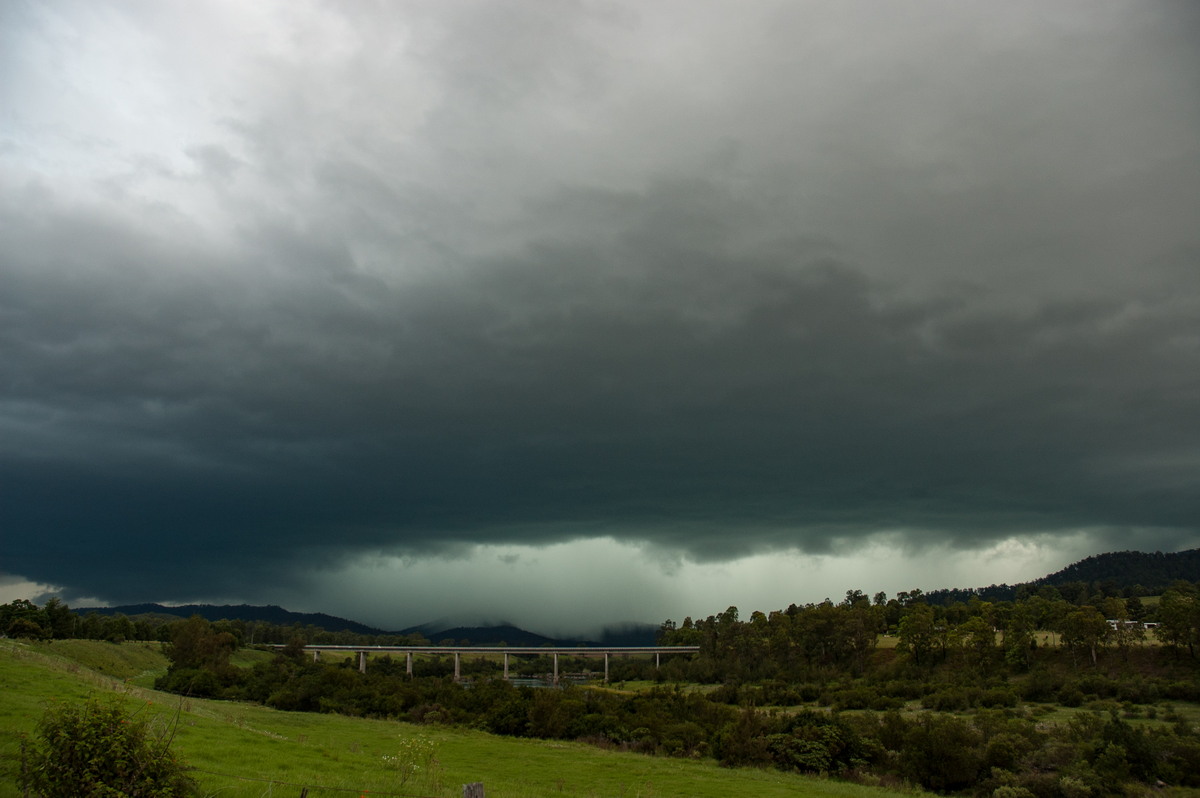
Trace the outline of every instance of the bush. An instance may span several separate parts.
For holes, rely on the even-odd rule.
[[[1017,682],[1017,688],[1020,693],[1020,697],[1026,701],[1047,702],[1054,702],[1064,686],[1064,679],[1057,675],[1043,670],[1031,672],[1024,680]]]
[[[1016,694],[1011,690],[1003,688],[993,688],[984,691],[979,700],[980,705],[986,708],[996,708],[1003,707],[1012,708],[1017,706],[1018,698]]]
[[[112,699],[105,702],[91,698],[80,704],[50,706],[39,721],[36,740],[24,740],[21,745],[20,785],[26,792],[49,798],[64,796],[119,798],[172,798],[195,795],[195,783],[186,773],[186,766],[169,751],[170,740],[163,728],[153,728],[147,720],[128,715],[119,701]]]
[[[873,687],[862,685],[836,691],[830,694],[829,698],[833,707],[836,711],[869,709],[874,702],[878,701],[880,697]]]
[[[39,624],[28,618],[18,618],[13,620],[6,630],[6,634],[10,637],[15,638],[25,638],[39,640],[48,638],[49,636],[46,632]]]
[[[978,700],[979,691],[955,687],[950,687],[935,693],[927,694],[922,700],[922,707],[942,712],[960,712],[972,708]]]
[[[968,788],[975,782],[984,763],[981,749],[981,736],[970,724],[952,716],[926,713],[918,720],[910,724],[898,750],[901,774],[927,789],[937,791],[954,791]]]
[[[1084,695],[1077,689],[1073,687],[1065,687],[1058,693],[1058,700],[1061,705],[1074,708],[1081,706],[1084,700]]]

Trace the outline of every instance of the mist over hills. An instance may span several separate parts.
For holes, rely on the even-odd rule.
[[[150,616],[161,618],[186,618],[196,614],[212,622],[223,619],[266,622],[277,625],[314,626],[333,632],[344,631],[367,635],[420,635],[433,643],[536,646],[545,645],[654,645],[658,625],[641,623],[613,624],[605,627],[600,634],[553,638],[523,629],[509,622],[484,626],[450,625],[450,621],[434,621],[397,631],[387,631],[328,614],[293,612],[277,606],[191,604],[175,606],[148,603],[107,607],[77,608],[80,613],[94,612],[105,615]],[[1115,591],[1127,591],[1134,595],[1151,595],[1163,592],[1175,581],[1200,582],[1200,548],[1173,553],[1126,551],[1093,555],[1039,579],[1015,585],[1002,584],[976,588],[950,588],[934,590],[924,594],[929,602],[941,604],[967,600],[974,596],[987,600],[1012,600],[1020,590],[1034,591],[1043,586],[1058,587],[1084,585]]]
[[[284,626],[316,627],[333,632],[349,631],[356,634],[405,636],[419,634],[431,642],[452,644],[540,646],[544,645],[573,646],[593,644],[610,646],[654,645],[658,625],[630,623],[606,626],[599,635],[564,638],[552,638],[505,623],[489,626],[448,626],[446,622],[432,622],[396,631],[383,630],[354,621],[322,613],[293,612],[277,606],[187,604],[173,607],[154,603],[130,605],[76,608],[77,613],[120,614],[132,617],[148,617],[158,620],[185,618],[198,615],[210,621],[225,619],[267,623]]]
[[[151,616],[169,618],[188,618],[196,614],[212,622],[225,619],[252,622],[263,622],[279,625],[315,626],[331,631],[348,631],[360,634],[376,635],[389,633],[358,622],[322,613],[305,613],[293,612],[277,606],[192,604],[173,606],[168,606],[155,603],[145,603],[110,607],[92,607],[76,608],[77,613],[95,612],[104,615]]]

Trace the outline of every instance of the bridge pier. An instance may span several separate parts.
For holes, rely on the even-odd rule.
[[[414,678],[414,657],[416,653],[443,655],[450,653],[454,654],[454,679],[462,681],[461,654],[502,654],[504,679],[511,679],[510,654],[543,657],[550,653],[553,657],[552,683],[557,686],[561,681],[559,653],[572,657],[604,655],[604,680],[607,684],[611,679],[610,655],[623,656],[654,654],[656,668],[661,668],[661,654],[699,653],[700,646],[644,647],[599,647],[590,649],[578,647],[562,648],[512,646],[475,648],[451,646],[369,646],[347,645],[312,645],[305,648],[311,652],[314,664],[320,661],[322,651],[334,652],[341,656],[358,654],[358,670],[365,675],[367,655],[374,652],[404,652],[406,656],[406,671],[409,678]],[[269,647],[279,650],[288,648],[280,643]]]

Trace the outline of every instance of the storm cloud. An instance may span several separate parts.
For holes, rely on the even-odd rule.
[[[873,547],[917,568],[922,557],[1038,542],[1039,551],[1187,548],[1200,536],[1200,15],[1191,3],[607,3],[54,3],[6,4],[0,55],[0,571],[59,592],[109,601],[286,600],[326,611],[366,612],[347,575],[368,567],[413,585],[446,568],[445,582],[509,568],[493,589],[512,592],[565,567],[646,601],[638,621],[683,614],[654,576],[770,556],[826,562]],[[439,612],[436,592],[419,608],[373,610],[368,620],[393,628]],[[781,582],[776,605],[822,598]],[[491,597],[490,612],[520,615],[531,607]],[[578,596],[595,614],[640,611]],[[875,588],[846,564],[845,587]],[[589,611],[563,603],[557,621]]]

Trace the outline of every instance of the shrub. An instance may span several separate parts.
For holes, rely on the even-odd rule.
[[[984,691],[980,698],[979,702],[981,706],[988,708],[1008,707],[1009,708],[1016,707],[1018,702],[1018,696],[1011,690],[1003,688],[993,688]]]
[[[163,727],[153,728],[149,721],[126,714],[120,702],[114,699],[104,702],[92,697],[81,704],[63,704],[49,707],[39,722],[36,740],[24,740],[21,745],[20,785],[25,791],[48,798],[63,796],[129,798],[172,798],[195,795],[195,784],[186,772],[186,765],[169,752],[170,738]]]
[[[910,725],[898,751],[902,775],[928,789],[938,791],[953,791],[967,788],[976,780],[983,764],[982,752],[979,748],[982,738],[972,726],[953,716],[927,713]]]
[[[927,695],[921,700],[923,708],[944,712],[956,712],[968,710],[975,704],[978,698],[977,691],[954,687],[950,687],[938,692]]]
[[[720,703],[730,705],[737,705],[739,701],[739,691],[737,686],[729,683],[722,685],[711,691],[708,695],[708,699],[715,703]]]
[[[905,703],[902,698],[897,698],[880,695],[871,701],[869,707],[872,711],[881,712],[902,709]]]
[[[1084,700],[1083,694],[1077,689],[1073,687],[1064,687],[1058,694],[1059,703],[1068,707],[1077,707],[1081,706]]]
[[[50,637],[43,628],[36,622],[28,618],[17,618],[10,623],[6,630],[6,634],[10,637],[17,638],[24,638],[40,640]]]
[[[1064,681],[1060,676],[1044,670],[1038,670],[1031,673],[1023,680],[1018,683],[1017,687],[1022,698],[1027,701],[1048,702],[1054,701],[1064,686]]]
[[[862,685],[836,691],[829,696],[832,706],[836,711],[851,710],[858,710],[870,708],[880,697],[873,687]]]
[[[1200,700],[1200,689],[1196,684],[1182,681],[1178,681],[1167,684],[1162,694],[1167,698],[1174,700],[1195,701]]]
[[[1099,674],[1089,674],[1081,677],[1075,682],[1075,686],[1086,695],[1094,695],[1100,698],[1112,698],[1118,694],[1119,684]]]

